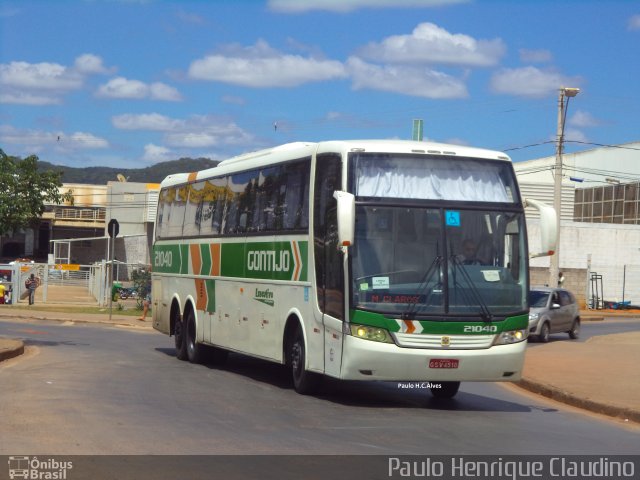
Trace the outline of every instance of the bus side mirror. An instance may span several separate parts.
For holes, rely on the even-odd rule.
[[[355,198],[353,194],[342,191],[334,191],[333,197],[337,200],[337,216],[338,238],[338,247],[347,247],[352,245],[354,241],[355,219]]]
[[[540,257],[553,255],[555,253],[558,239],[557,222],[557,218],[555,210],[551,207],[542,202],[531,199],[524,199],[524,206],[526,207],[530,206],[535,208],[539,211],[540,217],[540,223],[541,251],[536,253],[530,253],[530,258]]]

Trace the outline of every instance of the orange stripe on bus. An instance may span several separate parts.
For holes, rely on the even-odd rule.
[[[188,176],[188,182],[193,182],[195,181],[197,176],[197,172],[190,172]]]
[[[403,320],[407,328],[405,333],[410,333],[408,334],[415,333],[413,332],[417,329],[411,320]]]
[[[299,280],[301,268],[301,261],[298,247],[298,243],[294,241],[292,244],[294,254],[295,258],[296,266],[294,273],[294,280]]]
[[[202,311],[206,309],[207,303],[207,297],[208,297],[204,279],[195,279],[196,291],[197,296],[196,305],[196,310]]]
[[[213,276],[220,276],[220,258],[221,248],[220,244],[215,244],[210,244],[211,260],[211,270],[210,274]]]
[[[188,247],[190,248],[190,253],[193,275],[201,275],[202,258],[201,260],[200,244],[192,244]]]

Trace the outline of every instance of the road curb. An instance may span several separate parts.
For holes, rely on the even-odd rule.
[[[19,340],[0,338],[0,362],[16,357],[24,353],[24,343]]]
[[[70,322],[82,324],[96,324],[118,326],[125,326],[129,327],[153,329],[151,321],[137,321],[135,322],[121,319],[109,321],[105,319],[77,319],[66,317],[52,317],[44,315],[41,315],[35,312],[25,314],[21,314],[0,312],[0,318],[5,318],[29,320],[56,321],[57,322]]]
[[[523,378],[514,385],[536,394],[576,407],[596,413],[635,422],[640,424],[640,411],[622,407],[618,407],[598,402],[588,399],[578,397],[568,392],[558,389],[546,384]]]

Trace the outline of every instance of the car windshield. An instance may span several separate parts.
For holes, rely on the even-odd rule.
[[[550,293],[545,291],[531,290],[529,296],[529,302],[531,308],[542,308],[546,307]]]
[[[405,318],[438,315],[477,315],[488,320],[495,315],[512,314],[526,309],[527,291],[524,221],[522,214],[496,211],[415,207],[395,207],[359,204],[356,208],[356,231],[355,242],[351,251],[352,293],[355,308],[401,316]]]

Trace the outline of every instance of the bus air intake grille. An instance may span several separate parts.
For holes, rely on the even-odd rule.
[[[491,347],[494,341],[495,335],[452,335],[430,334],[421,334],[393,333],[396,343],[401,347],[451,350],[466,349],[485,349]]]

